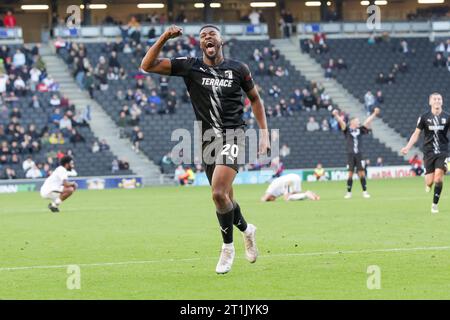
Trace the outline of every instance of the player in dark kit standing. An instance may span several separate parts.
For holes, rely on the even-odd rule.
[[[347,165],[348,171],[347,188],[347,192],[344,198],[349,200],[352,196],[352,189],[354,168],[356,167],[361,184],[364,198],[371,198],[367,190],[367,186],[365,172],[365,166],[361,150],[361,143],[362,135],[369,133],[371,123],[380,112],[380,108],[375,108],[373,113],[367,118],[362,126],[360,124],[360,120],[357,118],[350,119],[348,126],[340,116],[338,110],[334,110],[332,113],[335,118],[338,122],[345,136],[347,152]]]
[[[443,178],[447,171],[448,144],[449,142],[447,135],[449,128],[450,118],[450,114],[443,110],[443,101],[442,96],[438,93],[432,93],[429,98],[429,102],[431,110],[425,113],[419,117],[415,131],[412,135],[407,145],[401,149],[401,153],[406,155],[414,144],[417,142],[422,131],[424,131],[424,140],[423,147],[425,171],[426,192],[430,192],[433,184],[435,185],[434,189],[433,202],[431,208],[431,213],[439,213],[438,204],[443,185]]]
[[[159,58],[160,51],[168,40],[182,35],[182,29],[177,26],[170,26],[147,52],[141,63],[141,69],[147,72],[183,77],[190,96],[197,120],[201,122],[203,134],[203,160],[206,165],[206,173],[212,188],[212,195],[223,239],[222,251],[215,272],[222,274],[230,271],[233,263],[235,252],[233,241],[233,223],[243,234],[247,259],[251,263],[255,262],[258,254],[255,239],[256,226],[247,223],[242,215],[240,207],[234,199],[232,185],[238,169],[238,160],[245,152],[244,148],[245,138],[241,135],[229,135],[230,130],[243,129],[245,124],[242,118],[243,113],[242,90],[246,93],[250,100],[255,118],[262,133],[259,144],[259,154],[266,154],[270,147],[264,106],[254,85],[253,79],[247,66],[241,62],[229,59],[224,59],[222,51],[223,43],[219,29],[211,24],[201,27],[200,34],[200,47],[204,55],[198,58],[184,57],[169,59]],[[207,131],[211,134],[212,141],[204,138]]]

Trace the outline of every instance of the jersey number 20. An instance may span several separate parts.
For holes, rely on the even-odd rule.
[[[231,156],[230,155],[234,158],[237,158],[239,150],[239,149],[238,145],[234,144],[233,145],[229,144],[225,144],[221,153],[221,155],[227,156]]]

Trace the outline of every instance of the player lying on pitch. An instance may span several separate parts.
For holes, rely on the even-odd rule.
[[[301,178],[296,174],[288,174],[273,180],[267,189],[264,195],[261,199],[261,201],[266,202],[271,201],[275,201],[278,197],[283,196],[286,201],[291,201],[308,199],[315,200],[320,200],[320,197],[316,194],[309,190],[302,193],[301,186]]]
[[[450,114],[443,110],[443,99],[441,94],[437,93],[433,93],[429,97],[430,110],[423,114],[419,117],[415,131],[412,135],[407,145],[401,149],[401,154],[406,155],[412,147],[418,140],[422,131],[424,132],[423,152],[424,156],[426,192],[430,192],[434,182],[434,191],[433,200],[431,208],[431,213],[439,213],[438,204],[443,185],[443,180],[447,170],[448,145],[449,141],[447,135],[450,123]]]
[[[60,161],[60,166],[56,168],[54,172],[47,178],[41,188],[40,193],[43,198],[52,200],[48,207],[52,212],[59,212],[59,205],[73,194],[77,188],[76,182],[69,182],[68,179],[69,176],[76,176],[77,174],[74,168],[74,163],[73,159],[69,156],[64,156]]]

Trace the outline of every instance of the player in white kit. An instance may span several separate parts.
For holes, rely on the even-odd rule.
[[[47,207],[53,212],[59,212],[59,205],[65,200],[73,194],[77,188],[76,182],[69,182],[68,179],[71,176],[76,176],[77,174],[74,168],[74,163],[73,159],[69,156],[64,156],[60,162],[60,166],[56,168],[52,174],[46,179],[40,190],[41,196],[46,199],[50,199],[52,201]]]
[[[318,195],[310,191],[302,193],[301,186],[301,179],[299,175],[295,174],[287,174],[273,180],[267,189],[264,195],[261,199],[261,201],[275,201],[278,197],[283,196],[286,201],[305,200],[303,199],[319,200],[320,198]]]

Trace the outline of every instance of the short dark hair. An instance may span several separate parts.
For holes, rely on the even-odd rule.
[[[219,27],[215,25],[211,24],[207,24],[203,26],[202,26],[199,32],[200,34],[202,30],[206,28],[212,28],[220,32],[221,32]]]
[[[60,161],[60,165],[62,166],[66,166],[65,165],[70,163],[73,160],[71,156],[65,155],[67,156],[62,157]]]

